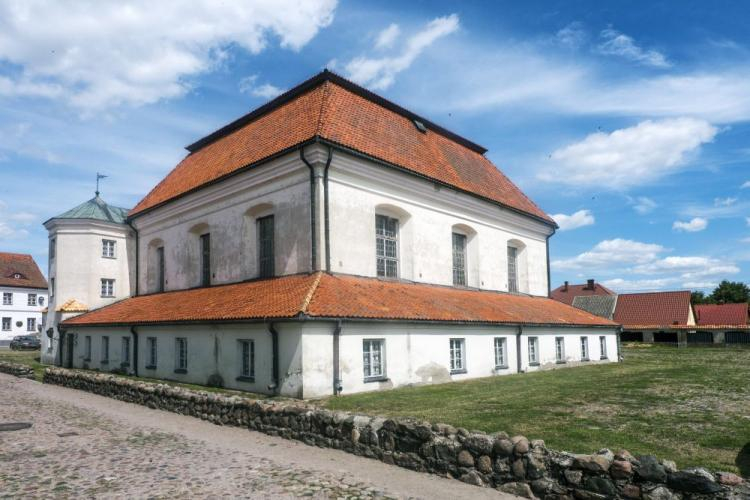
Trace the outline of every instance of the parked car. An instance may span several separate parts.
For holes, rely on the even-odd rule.
[[[10,343],[10,350],[37,350],[41,348],[41,342],[37,337],[33,336],[16,336]]]

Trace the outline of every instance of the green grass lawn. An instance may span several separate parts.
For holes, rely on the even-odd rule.
[[[680,468],[701,465],[717,470],[729,470],[750,476],[750,349],[732,348],[680,348],[645,345],[624,348],[625,362],[480,379],[457,383],[404,388],[388,391],[331,398],[322,402],[327,408],[388,416],[406,416],[489,432],[501,431],[544,440],[551,448],[580,453],[591,453],[605,447],[615,450],[623,448],[635,454],[651,454],[676,461]]]

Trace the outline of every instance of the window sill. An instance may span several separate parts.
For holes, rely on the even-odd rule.
[[[451,375],[462,374],[466,374],[468,370],[464,369],[459,369],[457,370],[451,370],[450,373]]]
[[[236,381],[243,382],[253,383],[255,382],[255,378],[250,376],[238,376],[237,378],[236,376]]]
[[[600,360],[608,360],[608,357],[606,356],[602,356],[604,357],[600,357]]]
[[[148,365],[144,367],[145,369],[150,370],[156,370],[157,367],[154,365]]]
[[[101,295],[100,298],[115,298],[115,296],[113,295]]]
[[[557,359],[556,364],[565,364],[568,362],[564,360],[558,360]]]
[[[107,256],[102,255],[102,258],[106,259],[115,260],[117,259],[116,255],[115,257]]]
[[[364,378],[363,382],[366,383],[381,382],[385,382],[391,380],[386,376],[377,376],[379,377],[374,377]]]
[[[540,363],[538,362],[530,362],[529,361],[528,366],[532,366],[535,367],[540,366]]]
[[[495,366],[495,370],[497,371],[501,370],[505,370],[509,368],[509,366],[507,365],[502,365],[500,366]]]
[[[588,358],[583,358],[582,357],[581,362],[587,362],[591,360]]]
[[[185,374],[187,373],[187,369],[182,369],[178,368],[174,370],[174,373],[179,374]]]

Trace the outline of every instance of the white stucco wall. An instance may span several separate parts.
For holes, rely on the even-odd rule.
[[[20,287],[0,287],[0,318],[11,318],[11,330],[0,330],[0,341],[6,342],[16,336],[32,334],[37,335],[42,325],[42,311],[47,305],[48,295],[46,289],[39,289]],[[10,293],[14,296],[12,305],[3,305],[2,300],[3,293]],[[37,306],[28,306],[28,294],[36,294],[37,298]],[[27,322],[28,318],[34,318],[36,322],[36,328],[32,331],[27,331]],[[38,305],[40,297],[44,305]],[[18,321],[22,323],[21,326],[17,326]]]
[[[496,205],[413,176],[335,151],[329,173],[331,271],[376,277],[375,214],[384,214],[399,219],[399,277],[408,280],[452,286],[452,231],[467,234],[467,269],[468,287],[508,291],[507,250],[509,243],[522,248],[518,256],[520,292],[546,296],[548,291],[546,237],[552,232],[549,226]]]
[[[230,283],[256,278],[259,272],[258,265],[256,219],[268,215],[274,214],[275,275],[293,274],[310,270],[310,197],[309,170],[300,161],[298,153],[294,153],[186,196],[135,219],[134,224],[139,230],[139,293],[150,293],[158,290],[155,249],[162,245],[165,250],[165,290],[187,289],[201,285],[200,234],[211,234],[211,258],[212,284]]]

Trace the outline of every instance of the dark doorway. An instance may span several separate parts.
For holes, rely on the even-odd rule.
[[[694,332],[687,332],[687,340],[688,344],[713,344],[713,333],[709,331],[696,331]]]
[[[66,334],[65,351],[65,368],[72,368],[73,366],[74,335],[72,334]]]
[[[620,336],[622,342],[643,342],[643,333],[634,331],[623,331]]]
[[[670,332],[661,331],[657,332],[654,332],[654,343],[660,343],[677,344],[678,340],[677,332]]]

